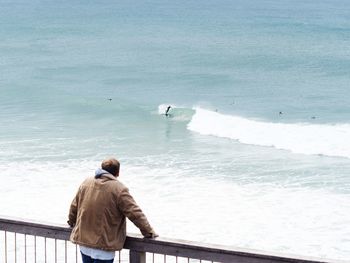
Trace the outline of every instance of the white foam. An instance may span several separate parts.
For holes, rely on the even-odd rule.
[[[267,183],[242,184],[223,178],[216,178],[192,176],[190,171],[165,167],[156,169],[145,166],[132,166],[123,164],[120,179],[129,187],[131,192],[146,214],[154,227],[161,236],[229,245],[257,249],[331,258],[349,258],[350,228],[349,223],[350,208],[349,195],[318,189],[285,187]],[[100,162],[77,160],[69,162],[49,162],[43,163],[23,162],[0,163],[0,169],[6,177],[6,184],[1,184],[0,199],[9,201],[0,203],[0,209],[4,215],[35,219],[43,221],[66,223],[69,205],[82,180],[87,176],[91,176]],[[128,224],[128,231],[139,232],[132,224]]]
[[[209,135],[233,139],[245,144],[274,147],[278,149],[288,150],[294,153],[307,154],[315,154],[331,156],[345,157],[350,158],[350,124],[336,124],[332,125],[328,124],[296,123],[291,124],[285,123],[275,123],[251,120],[240,117],[222,114],[200,108],[196,108],[196,112],[188,125],[188,129],[204,135]]]

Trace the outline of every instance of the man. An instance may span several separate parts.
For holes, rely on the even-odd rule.
[[[105,262],[111,263],[114,261],[115,251],[122,250],[126,237],[126,217],[134,223],[140,230],[143,236],[153,238],[158,236],[154,231],[144,214],[130,194],[128,190],[117,178],[119,176],[120,164],[116,159],[112,158],[103,161],[101,165],[101,169],[97,169],[95,173],[95,177],[88,178],[81,184],[75,197],[72,202],[70,207],[68,224],[73,228],[70,239],[74,243],[80,245],[83,263],[90,263]]]

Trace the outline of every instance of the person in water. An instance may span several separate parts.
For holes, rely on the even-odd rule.
[[[168,106],[165,113],[165,116],[169,116],[169,114],[168,113],[171,108],[171,106]]]

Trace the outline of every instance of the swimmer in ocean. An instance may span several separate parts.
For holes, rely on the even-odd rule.
[[[165,113],[165,116],[169,116],[169,114],[168,113],[171,108],[171,106],[168,106]]]

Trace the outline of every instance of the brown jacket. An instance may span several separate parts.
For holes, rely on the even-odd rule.
[[[70,239],[73,243],[99,249],[110,251],[122,250],[126,236],[126,217],[132,221],[140,230],[143,235],[147,237],[152,235],[154,232],[146,217],[133,198],[126,187],[111,174],[104,174],[98,179],[93,177],[86,179],[81,185],[70,207],[68,224],[73,227]]]

